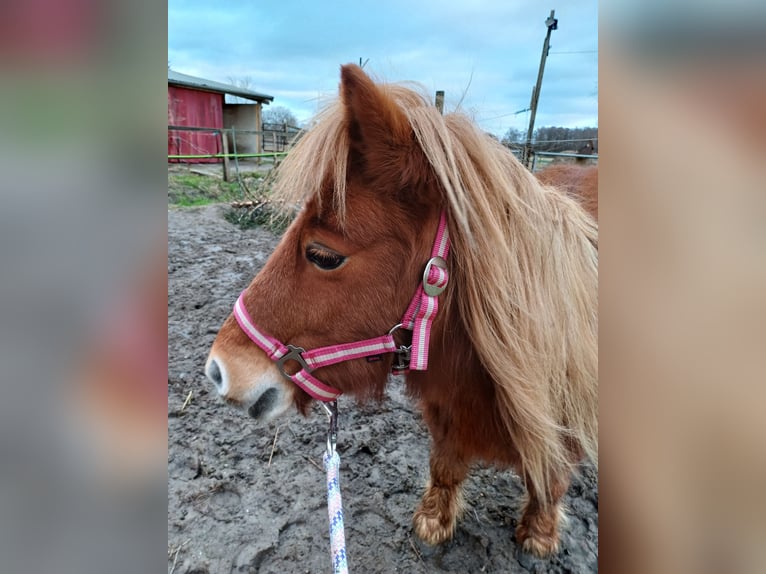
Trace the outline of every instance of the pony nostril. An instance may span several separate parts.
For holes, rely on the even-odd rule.
[[[214,359],[210,361],[207,367],[206,372],[207,377],[218,387],[220,388],[223,382],[223,379],[221,371],[216,361]]]

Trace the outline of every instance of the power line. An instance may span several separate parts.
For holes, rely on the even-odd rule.
[[[510,116],[514,115],[518,115],[525,112],[530,111],[530,110],[531,109],[527,108],[515,112],[507,113],[487,118],[481,118],[477,121],[488,121]]]
[[[538,140],[534,141],[535,144],[548,143],[560,143],[569,142],[594,141],[598,141],[599,138],[596,135],[595,137],[585,138],[571,139],[549,140]],[[518,143],[523,143],[522,141]],[[577,128],[572,128],[575,129]]]

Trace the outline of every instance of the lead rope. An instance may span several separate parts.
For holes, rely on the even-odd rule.
[[[339,480],[339,473],[340,459],[336,449],[338,409],[336,401],[328,404],[322,403],[329,417],[329,426],[327,440],[327,449],[324,455],[324,466],[327,472],[327,492],[330,540],[331,544],[331,555],[334,574],[348,574],[342,504]]]

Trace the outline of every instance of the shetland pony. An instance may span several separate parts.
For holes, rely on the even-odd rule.
[[[569,194],[576,198],[585,209],[597,220],[598,216],[598,166],[583,166],[575,164],[560,163],[551,165],[535,174],[538,180],[544,184],[556,187],[561,191]]]
[[[593,140],[590,140],[576,150],[576,154],[581,156],[594,154],[595,146]],[[578,157],[574,159],[576,164],[585,165],[587,160],[583,157]]]
[[[415,533],[428,544],[442,543],[452,537],[462,505],[461,486],[473,462],[483,462],[516,469],[529,493],[515,534],[523,549],[543,557],[558,550],[561,501],[578,461],[597,458],[597,224],[572,198],[540,183],[509,152],[460,114],[441,115],[424,97],[406,87],[374,83],[357,65],[342,66],[339,100],[325,109],[283,163],[274,190],[288,206],[301,202],[302,208],[268,261],[239,299],[253,323],[279,341],[307,349],[367,339],[387,333],[398,324],[423,274],[444,211],[452,244],[447,263],[450,277],[432,326],[428,370],[407,373],[407,391],[418,400],[432,437],[429,484],[413,519]],[[224,400],[263,422],[274,418],[294,404],[305,415],[312,397],[289,380],[301,367],[295,360],[279,366],[245,333],[234,313],[222,325],[208,358],[206,372]],[[325,384],[361,400],[382,398],[394,358],[384,353],[374,360],[355,359],[316,369],[315,376]],[[401,328],[394,333],[397,343],[404,342]]]

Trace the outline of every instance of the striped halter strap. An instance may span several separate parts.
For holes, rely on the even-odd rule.
[[[342,392],[322,383],[311,374],[316,369],[349,360],[376,356],[389,352],[398,355],[392,370],[396,375],[409,370],[423,371],[427,369],[431,324],[438,309],[438,297],[446,288],[449,277],[446,261],[449,253],[450,243],[446,219],[446,211],[442,211],[430,259],[426,264],[422,279],[400,323],[394,326],[386,335],[357,342],[334,345],[308,350],[296,346],[284,344],[256,326],[244,306],[244,290],[234,306],[234,316],[241,328],[255,344],[263,350],[277,365],[282,374],[317,400],[327,402],[335,401]],[[412,330],[412,346],[397,346],[392,335],[397,329]],[[301,369],[294,374],[288,374],[283,365],[290,360],[297,362]]]

